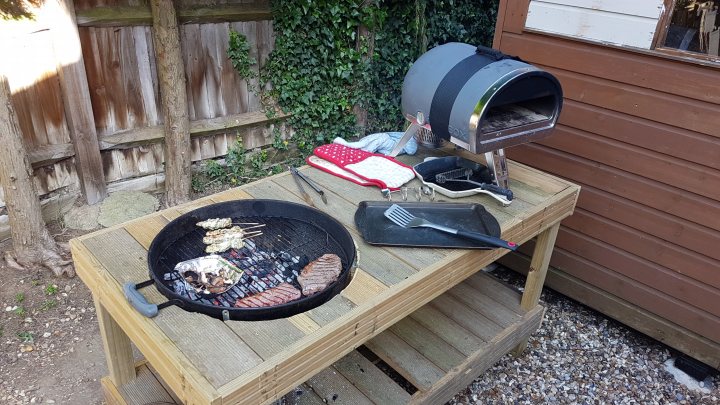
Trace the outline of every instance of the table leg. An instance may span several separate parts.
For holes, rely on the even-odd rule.
[[[133,353],[130,339],[107,311],[98,298],[94,297],[95,306],[100,330],[102,338],[110,376],[116,387],[123,385],[136,377]]]
[[[521,301],[521,307],[525,310],[529,310],[533,308],[538,304],[547,273],[550,260],[559,228],[560,223],[558,222],[539,234],[537,237],[536,242]],[[527,339],[515,347],[513,352],[516,356],[521,354],[527,346]]]

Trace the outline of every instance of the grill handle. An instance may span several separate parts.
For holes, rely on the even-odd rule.
[[[137,284],[130,282],[126,282],[123,286],[123,291],[127,300],[138,312],[146,317],[151,318],[157,315],[159,310],[159,306],[155,304],[150,304],[142,294],[138,290],[138,286],[141,288],[145,287],[147,282]],[[152,284],[152,280],[148,281]]]

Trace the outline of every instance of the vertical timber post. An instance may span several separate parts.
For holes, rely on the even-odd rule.
[[[153,20],[153,34],[155,54],[164,121],[165,135],[165,165],[167,200],[167,205],[172,206],[188,201],[190,189],[191,175],[190,137],[184,64],[182,60],[176,11],[172,0],[150,0]]]
[[[52,0],[46,3],[46,17],[52,31],[52,41],[58,63],[57,67],[62,91],[64,108],[70,134],[75,150],[76,167],[82,191],[87,203],[91,205],[102,201],[107,195],[107,190],[96,130],[86,73],[75,15],[74,6],[72,0]]]

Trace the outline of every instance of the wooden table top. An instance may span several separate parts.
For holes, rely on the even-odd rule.
[[[301,169],[325,190],[329,204],[324,205],[317,194],[307,188],[318,209],[336,218],[351,232],[358,250],[358,267],[350,284],[342,293],[320,307],[286,319],[252,322],[219,320],[172,306],[162,309],[156,318],[145,318],[133,309],[123,297],[122,286],[127,281],[138,283],[148,279],[147,250],[153,238],[169,221],[186,212],[204,205],[235,199],[266,198],[303,203],[294,180],[287,172],[74,239],[71,245],[77,273],[91,290],[96,301],[102,305],[183,403],[222,404],[241,402],[262,403],[274,400],[352,350],[507,252],[503,249],[485,250],[378,247],[365,243],[355,227],[354,214],[360,201],[382,201],[378,188],[360,186],[310,167],[305,167]],[[482,195],[452,200],[438,195],[436,200],[483,204],[500,222],[504,239],[523,243],[572,213],[579,191],[578,186],[521,164],[509,162],[510,186],[516,197],[510,206],[502,207],[492,198]],[[161,303],[167,300],[152,286],[139,290],[152,303]],[[419,162],[422,156],[400,158],[410,164]],[[460,153],[464,157],[478,161],[479,156]],[[416,179],[408,186],[417,186],[421,183]]]

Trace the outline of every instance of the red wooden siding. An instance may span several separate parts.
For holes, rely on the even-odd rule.
[[[549,285],[663,341],[720,369],[720,234],[720,68],[675,60],[645,52],[638,52],[526,31],[523,27],[529,1],[501,1],[494,45],[503,52],[517,56],[554,74],[562,84],[565,98],[563,111],[553,135],[539,142],[507,149],[509,157],[551,173],[557,174],[583,186],[575,214],[563,222],[551,263],[558,275],[548,277]],[[511,257],[506,263],[517,268],[523,262]],[[670,333],[668,325],[684,333]],[[636,313],[629,313],[627,307],[635,308]]]

